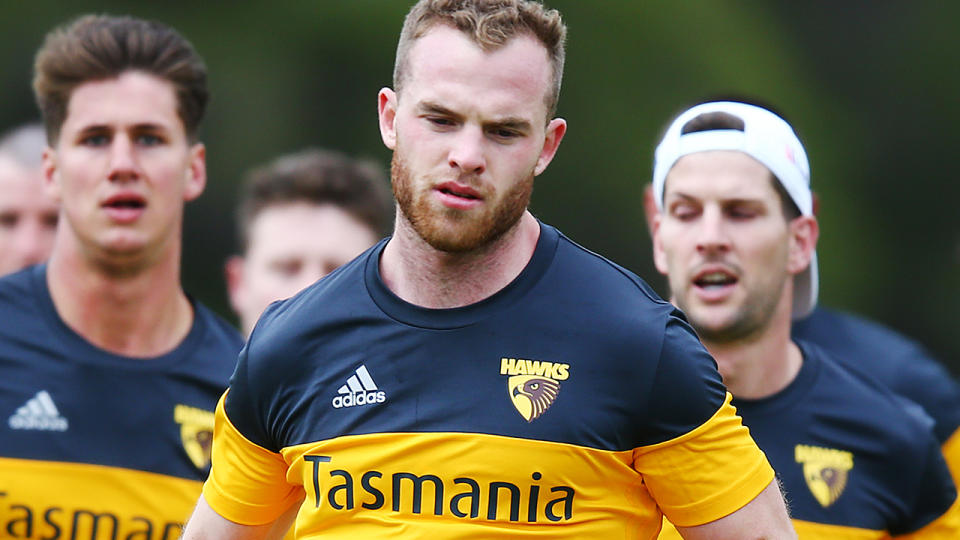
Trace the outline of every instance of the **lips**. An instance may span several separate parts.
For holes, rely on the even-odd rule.
[[[446,182],[435,186],[434,189],[443,204],[451,208],[466,209],[479,205],[483,199],[480,192],[469,186],[456,182]]]
[[[702,268],[693,276],[692,283],[697,294],[702,300],[709,302],[717,302],[726,299],[732,292],[734,288],[739,281],[737,274],[731,269],[724,266],[712,265],[711,266]]]
[[[119,223],[130,223],[137,220],[147,207],[147,202],[145,198],[137,193],[127,192],[113,194],[102,202],[101,206],[112,220]]]

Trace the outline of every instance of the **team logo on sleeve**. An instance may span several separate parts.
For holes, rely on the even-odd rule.
[[[559,394],[561,386],[560,382],[569,378],[569,364],[530,360],[504,357],[501,361],[500,375],[508,375],[507,383],[509,396],[514,406],[520,414],[527,422],[531,422],[542,415],[556,400]]]
[[[833,504],[842,494],[846,486],[849,472],[853,467],[853,453],[846,451],[798,444],[795,448],[795,462],[802,464],[805,482],[816,500],[825,508]]]
[[[214,420],[214,413],[203,409],[178,404],[174,409],[174,419],[180,426],[181,440],[185,451],[192,462],[199,469],[205,469],[210,465],[211,457],[211,447],[213,438]]]

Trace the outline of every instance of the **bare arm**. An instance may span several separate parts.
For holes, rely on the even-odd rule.
[[[777,481],[775,479],[755,498],[737,511],[718,520],[695,527],[676,527],[685,540],[779,540],[796,539],[797,537],[789,518]]]
[[[299,504],[295,504],[275,522],[261,525],[243,525],[228,520],[212,509],[201,495],[197,505],[184,530],[181,540],[273,540],[282,538],[292,522]]]

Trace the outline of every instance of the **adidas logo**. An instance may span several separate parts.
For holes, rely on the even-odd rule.
[[[342,385],[338,390],[338,395],[332,399],[332,405],[336,408],[350,407],[364,405],[370,405],[384,402],[386,397],[384,392],[380,391],[364,365],[362,365],[356,370],[355,374],[349,377],[346,384]]]
[[[68,427],[68,420],[60,415],[50,395],[46,390],[42,390],[29,400],[7,419],[11,429],[56,431],[66,431]]]

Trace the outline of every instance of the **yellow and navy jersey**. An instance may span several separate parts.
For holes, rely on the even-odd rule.
[[[799,342],[805,360],[796,378],[785,389],[770,397],[756,400],[734,399],[734,403],[757,443],[766,454],[780,479],[800,540],[833,539],[869,540],[889,538],[960,539],[957,513],[950,508],[957,495],[950,474],[929,424],[904,409],[899,398],[881,387],[869,384],[858,374],[851,372],[813,344]],[[662,539],[680,537],[665,527]]]
[[[826,350],[835,360],[847,367],[873,378],[897,394],[921,406],[934,421],[934,430],[955,481],[960,484],[960,383],[918,343],[888,328],[853,315],[818,307],[809,317],[794,323],[792,333],[795,339],[811,342]]]
[[[187,336],[172,352],[153,358],[132,358],[111,354],[91,344],[67,326],[57,314],[46,284],[46,268],[41,264],[0,280],[0,447],[0,537],[50,540],[105,539],[175,540],[196,502],[209,469],[209,455],[216,402],[227,384],[243,341],[240,334],[206,308],[194,301],[194,323]]]
[[[291,299],[269,307],[249,339],[217,414],[212,471],[203,492],[212,508],[231,521],[251,525],[269,523],[302,497],[295,528],[297,538],[487,538],[508,536],[654,539],[664,512],[679,523],[697,525],[728,515],[754,498],[773,478],[772,470],[731,407],[714,362],[679,314],[632,274],[576,245],[544,224],[529,265],[506,288],[479,303],[455,309],[426,309],[402,301],[381,282],[378,261],[386,240]]]

